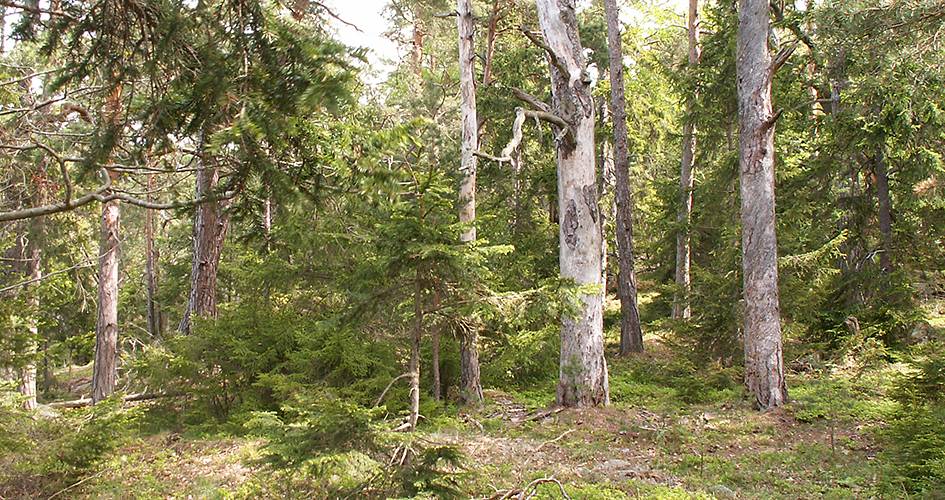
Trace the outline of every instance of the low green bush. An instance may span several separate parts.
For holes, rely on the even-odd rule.
[[[911,368],[896,384],[892,395],[899,404],[887,419],[887,426],[881,433],[885,440],[885,456],[888,462],[887,480],[891,488],[906,488],[927,498],[945,498],[945,352],[939,349],[931,354],[914,360],[910,364]]]
[[[464,473],[463,456],[456,447],[448,446],[424,446],[414,435],[389,432],[396,423],[385,419],[387,412],[385,407],[371,408],[337,399],[326,393],[315,395],[296,395],[291,402],[283,405],[281,412],[257,412],[245,425],[256,435],[265,439],[262,462],[268,471],[283,482],[283,493],[290,498],[345,498],[370,500],[392,498],[460,498],[459,480]]]

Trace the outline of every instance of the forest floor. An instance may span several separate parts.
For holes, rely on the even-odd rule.
[[[764,413],[752,409],[743,398],[698,404],[682,404],[674,391],[639,384],[629,396],[618,374],[611,408],[563,409],[541,404],[534,393],[521,394],[487,390],[485,407],[477,413],[457,413],[422,428],[418,438],[429,446],[453,445],[464,453],[467,470],[459,482],[468,498],[586,498],[719,499],[906,498],[893,491],[881,491],[882,462],[875,432],[883,423],[876,408],[884,399],[875,389],[883,371],[857,377],[819,372],[792,372],[788,383],[794,398],[789,406]],[[211,437],[162,432],[132,436],[92,474],[64,489],[38,494],[24,482],[0,485],[0,499],[29,498],[126,499],[203,499],[284,498],[285,490],[272,484],[275,477],[259,465],[263,440],[240,437]],[[650,354],[641,360],[614,360],[611,373],[657,364],[658,355]]]
[[[790,405],[763,413],[751,408],[736,376],[719,377],[719,371],[702,372],[672,356],[671,350],[648,337],[646,354],[610,360],[612,406],[604,408],[566,409],[553,407],[553,383],[522,391],[487,390],[485,407],[475,412],[463,412],[450,405],[438,406],[411,439],[427,447],[450,446],[462,452],[464,469],[454,477],[462,498],[499,500],[532,498],[602,499],[638,498],[655,500],[710,499],[910,499],[905,487],[891,480],[881,436],[894,404],[888,394],[905,365],[897,362],[848,359],[825,363],[817,355],[786,354]],[[262,466],[266,442],[262,439],[218,432],[169,432],[145,421],[88,474],[50,488],[43,478],[16,471],[25,469],[0,454],[0,500],[28,499],[209,499],[335,498],[294,494],[283,476]],[[87,368],[77,368],[61,380],[63,398],[87,382]],[[931,324],[945,327],[945,318],[937,309]],[[136,403],[147,408],[156,402]]]

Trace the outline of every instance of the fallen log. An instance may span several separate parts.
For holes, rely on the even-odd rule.
[[[183,395],[182,393],[139,393],[122,396],[122,402],[136,402],[171,397],[177,397]],[[89,406],[93,403],[90,398],[81,398],[77,400],[48,403],[49,408],[77,408]]]

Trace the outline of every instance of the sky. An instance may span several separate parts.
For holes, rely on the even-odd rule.
[[[369,56],[369,60],[375,68],[386,70],[378,62],[382,59],[397,60],[399,56],[397,45],[380,35],[388,28],[387,21],[381,13],[390,0],[325,0],[324,3],[339,17],[349,23],[356,25],[359,30],[336,21],[340,40],[348,45],[369,47],[373,53]],[[662,0],[668,5],[672,5],[677,12],[686,13],[688,0]],[[393,69],[388,66],[387,70]]]

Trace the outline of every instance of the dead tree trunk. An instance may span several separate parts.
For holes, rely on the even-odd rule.
[[[591,79],[585,69],[583,50],[578,34],[578,25],[573,2],[569,0],[537,0],[539,19],[547,49],[551,76],[554,114],[565,121],[566,132],[559,135],[556,145],[558,179],[560,271],[562,278],[573,279],[576,284],[598,289],[581,294],[575,316],[567,315],[562,319],[560,373],[556,394],[557,403],[564,406],[609,405],[609,382],[603,346],[601,271],[601,232],[595,159],[594,122],[594,105],[590,92]]]
[[[473,242],[476,238],[476,229],[474,225],[476,217],[476,183],[477,159],[474,153],[478,150],[478,128],[476,104],[474,63],[476,59],[474,43],[474,30],[472,6],[471,0],[457,0],[457,18],[459,53],[462,126],[461,168],[462,178],[459,194],[460,206],[460,222],[469,225],[460,238],[462,242]],[[461,358],[461,374],[460,403],[475,406],[481,405],[483,398],[480,376],[478,348],[478,325],[473,323],[461,333],[463,337],[460,342]]]
[[[745,316],[744,323],[746,383],[758,406],[763,409],[781,406],[785,403],[787,396],[783,367],[779,301],[775,203],[774,138],[776,116],[772,112],[771,96],[773,67],[768,49],[769,5],[768,0],[740,0],[737,52],[737,70],[739,113],[739,158],[741,191]]]
[[[680,173],[680,199],[677,217],[678,226],[675,282],[679,291],[674,299],[673,318],[684,319],[691,317],[691,310],[688,297],[691,287],[690,269],[691,265],[691,249],[690,245],[692,200],[692,192],[695,166],[696,140],[697,129],[692,116],[695,105],[699,98],[697,89],[693,88],[686,102],[685,121],[683,129],[682,159]],[[694,72],[701,59],[700,28],[698,9],[698,0],[689,0],[688,34],[688,59],[690,71]]]

